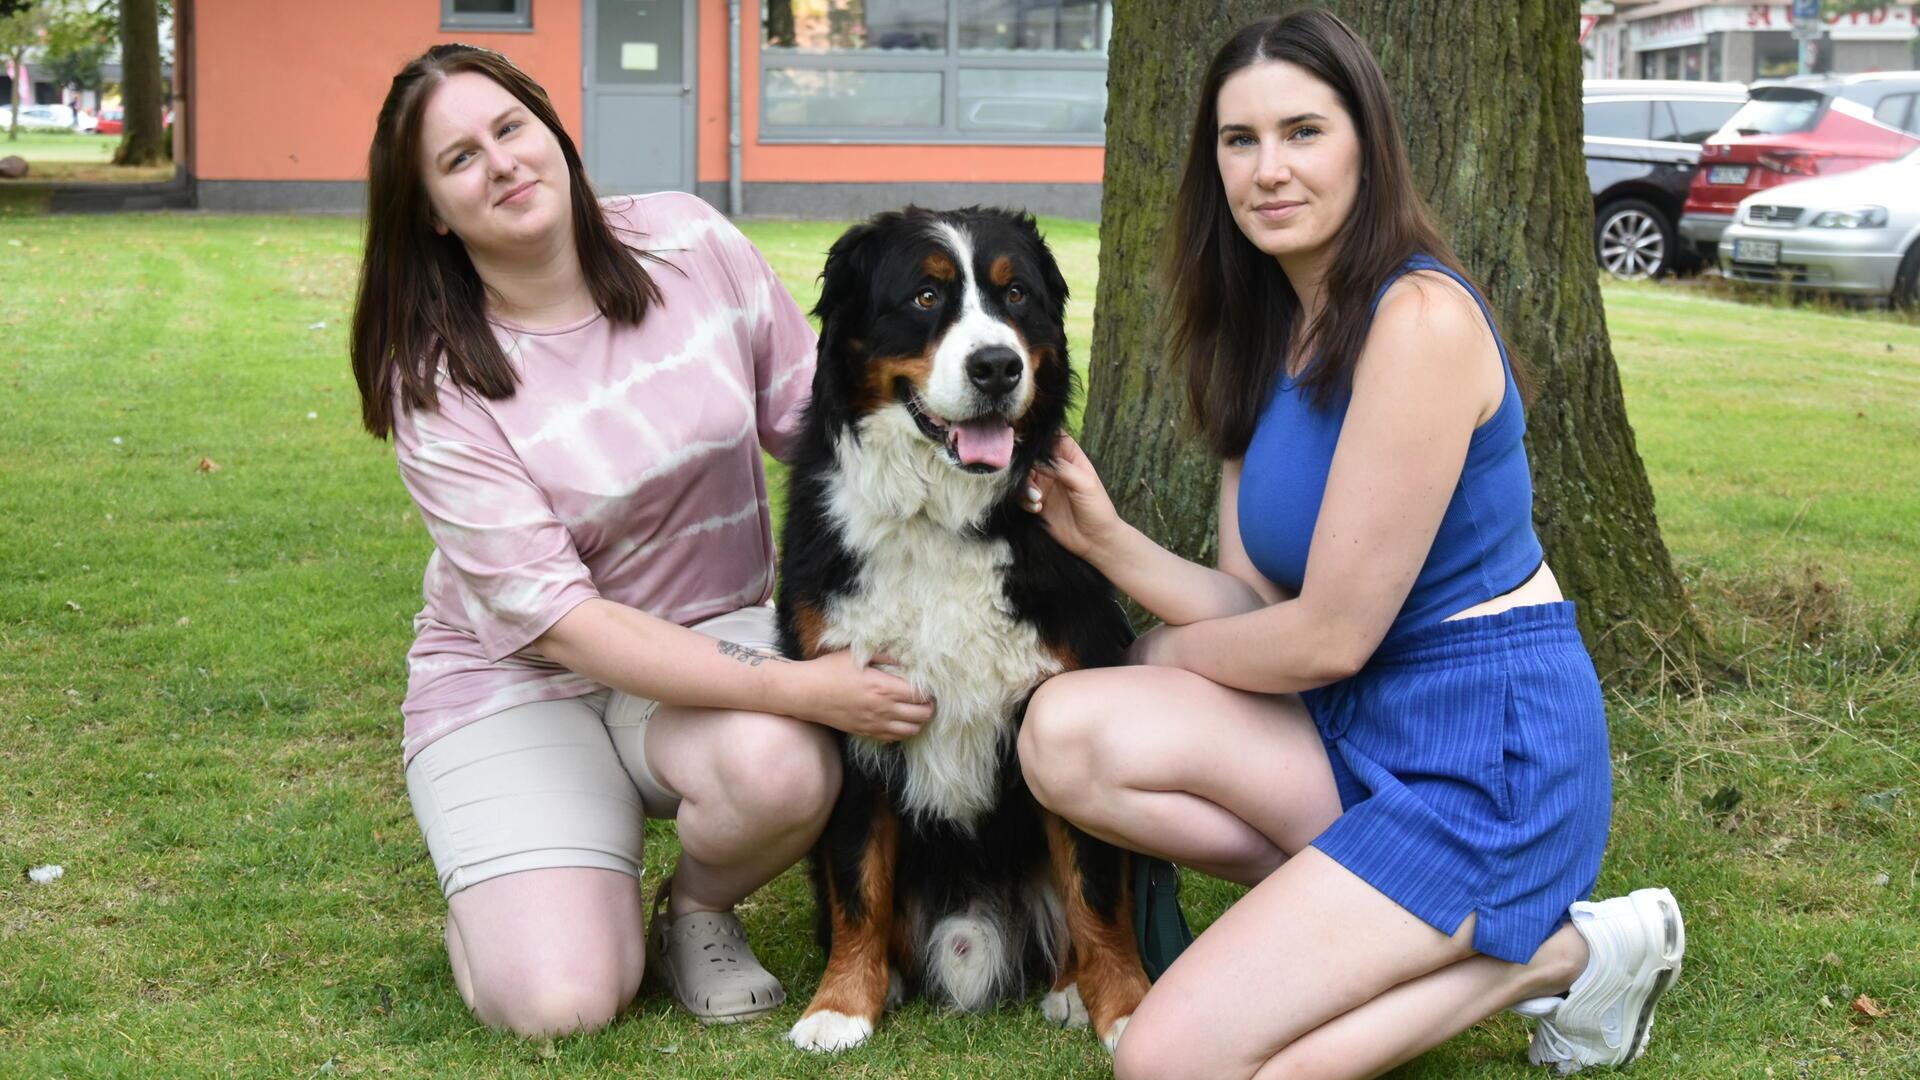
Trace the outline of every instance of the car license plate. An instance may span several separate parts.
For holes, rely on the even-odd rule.
[[[1749,166],[1730,166],[1722,165],[1709,167],[1708,180],[1710,184],[1719,185],[1743,185],[1747,183],[1749,174]]]
[[[1770,265],[1778,265],[1780,258],[1780,245],[1779,241],[1765,240],[1735,239],[1733,253],[1733,261],[1737,262]]]

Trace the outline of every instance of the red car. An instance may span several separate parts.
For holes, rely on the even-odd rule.
[[[124,115],[123,109],[119,107],[103,108],[98,115],[97,133],[103,135],[119,135],[123,133]],[[170,128],[173,118],[173,112],[169,109],[163,113],[163,127]]]
[[[1754,85],[1749,102],[1701,147],[1699,171],[1693,177],[1678,227],[1681,234],[1710,258],[1742,199],[1764,189],[1797,180],[1846,172],[1900,157],[1920,146],[1920,71],[1803,77]]]

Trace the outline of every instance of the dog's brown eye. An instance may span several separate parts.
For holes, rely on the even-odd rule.
[[[939,300],[939,295],[933,288],[929,287],[920,290],[914,297],[914,302],[916,306],[924,310],[931,309],[936,306]]]
[[[1017,285],[1012,285],[1007,289],[1006,298],[1008,303],[1017,305],[1023,303],[1026,297],[1026,293],[1024,289]]]

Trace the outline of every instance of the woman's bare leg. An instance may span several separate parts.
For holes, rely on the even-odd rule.
[[[633,999],[641,981],[645,963],[640,882],[626,873],[596,868],[564,867],[520,872],[492,878],[457,892],[450,898],[446,940],[456,985],[474,1015],[488,1026],[527,1036],[553,1035],[602,1028]]]
[[[1020,738],[1020,758],[1029,786],[1041,803],[1096,837],[1244,884],[1256,884],[1331,824],[1342,812],[1324,745],[1304,707],[1294,695],[1256,695],[1226,688],[1182,669],[1140,666],[1069,672],[1043,683],[1029,705]]]
[[[645,740],[647,764],[659,781],[682,798],[676,820],[682,855],[674,876],[671,912],[676,916],[699,911],[725,911],[799,860],[819,837],[840,787],[840,757],[827,729],[808,722],[769,714],[662,705],[650,720]]]
[[[1168,969],[1135,1013],[1118,1047],[1115,1064],[1117,1078],[1353,1077],[1375,1076],[1515,1001],[1567,989],[1586,960],[1583,942],[1557,934],[1527,966],[1472,955],[1473,917],[1449,936],[1432,928],[1316,849],[1309,848],[1288,861],[1225,913]]]
[[[1307,1033],[1276,1054],[1255,1076],[1264,1080],[1282,1077],[1373,1077],[1415,1058],[1505,1008],[1528,998],[1565,992],[1585,966],[1588,953],[1585,941],[1570,924],[1563,926],[1523,965],[1477,955],[1400,985]],[[1471,937],[1471,921],[1465,931]]]

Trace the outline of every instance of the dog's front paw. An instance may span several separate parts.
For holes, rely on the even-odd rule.
[[[1101,1036],[1101,1042],[1110,1055],[1116,1051],[1118,1043],[1131,1017],[1121,1017],[1113,1022]]]
[[[789,1041],[799,1048],[814,1052],[831,1053],[853,1048],[863,1043],[874,1032],[873,1024],[866,1019],[850,1016],[831,1010],[822,1010],[803,1017],[789,1032]]]
[[[1089,1018],[1084,1002],[1080,995],[1077,983],[1070,983],[1063,989],[1048,992],[1042,999],[1041,1006],[1044,1017],[1057,1026],[1068,1029],[1080,1029],[1088,1026]]]

